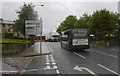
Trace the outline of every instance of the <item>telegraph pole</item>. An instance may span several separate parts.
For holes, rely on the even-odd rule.
[[[40,20],[40,53],[42,53],[42,38],[43,26],[43,22],[41,17]]]

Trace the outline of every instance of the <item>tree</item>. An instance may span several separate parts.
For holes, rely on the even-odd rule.
[[[13,26],[14,30],[18,32],[18,31],[22,33],[23,34],[25,34],[25,20],[33,20],[38,19],[38,16],[36,11],[34,11],[34,5],[32,3],[28,4],[23,3],[25,4],[20,8],[20,10],[16,12],[18,14],[18,18],[15,22],[15,25]]]
[[[116,36],[118,38],[120,38],[120,14],[118,13],[116,13],[117,23]]]
[[[113,12],[109,12],[108,10],[104,9],[103,10],[99,10],[98,12],[98,10],[93,13],[91,19],[89,23],[90,27],[90,31],[95,33],[97,37],[98,41],[100,39],[103,39],[104,38],[106,34],[110,34],[114,32],[115,31],[117,22],[116,23],[116,18]]]
[[[86,13],[84,13],[82,17],[79,18],[79,20],[77,20],[75,27],[76,28],[88,28],[89,24],[88,25],[90,18],[90,16]]]
[[[70,15],[67,17],[66,18],[62,23],[61,23],[57,29],[57,32],[60,32],[65,30],[74,28],[77,20],[76,16]]]

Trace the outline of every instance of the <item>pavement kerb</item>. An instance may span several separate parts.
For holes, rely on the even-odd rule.
[[[28,55],[16,57],[2,57],[2,59],[10,59],[19,58],[23,57],[21,58],[26,58],[37,57],[45,55],[50,55],[52,52],[48,53],[42,53],[38,54]]]
[[[25,57],[33,57],[45,55],[50,55],[52,52],[48,53],[43,53],[31,55],[22,56]]]

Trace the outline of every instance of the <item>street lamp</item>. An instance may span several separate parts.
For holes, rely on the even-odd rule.
[[[42,36],[43,24],[42,18],[40,18],[40,27],[41,25],[40,32],[40,53],[42,53]],[[35,6],[39,6],[43,7],[45,5],[33,5]]]

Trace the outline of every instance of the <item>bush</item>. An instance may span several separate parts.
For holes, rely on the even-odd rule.
[[[5,33],[5,38],[9,38],[13,39],[14,37],[13,38],[13,33]]]

